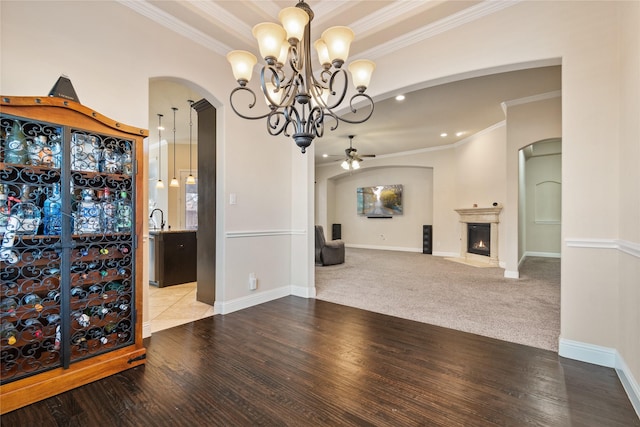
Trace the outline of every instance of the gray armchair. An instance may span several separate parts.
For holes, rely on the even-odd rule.
[[[339,240],[326,241],[323,228],[322,226],[316,225],[315,228],[315,263],[325,266],[344,263],[345,259],[345,247],[343,241]]]

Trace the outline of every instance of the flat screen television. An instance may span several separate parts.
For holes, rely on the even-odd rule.
[[[357,205],[358,215],[365,216],[372,218],[378,217],[385,218],[403,214],[403,206],[402,202],[403,186],[399,184],[397,185],[382,185],[367,187],[361,187],[357,188]]]

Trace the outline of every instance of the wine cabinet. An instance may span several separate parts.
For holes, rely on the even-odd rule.
[[[145,351],[142,342],[142,292],[141,275],[135,273],[142,260],[138,245],[142,229],[141,182],[137,165],[142,153],[142,143],[148,132],[112,120],[78,103],[57,97],[20,97],[2,96],[0,115],[0,267],[1,409],[4,413],[115,373],[144,363]]]

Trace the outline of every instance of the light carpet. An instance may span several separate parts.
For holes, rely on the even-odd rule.
[[[418,253],[346,248],[346,263],[333,266],[315,267],[317,299],[476,334],[549,350],[557,352],[560,328],[560,258],[527,258],[520,271],[521,279],[508,279],[503,277],[504,269],[496,267],[481,268],[450,261],[440,257]]]

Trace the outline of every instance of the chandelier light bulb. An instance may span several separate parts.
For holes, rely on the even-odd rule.
[[[273,61],[280,56],[282,44],[285,40],[286,32],[280,25],[274,23],[266,22],[258,24],[254,27],[252,32],[258,43],[261,56],[268,62]]]
[[[326,43],[321,39],[319,39],[314,42],[314,47],[318,55],[319,62],[323,67],[328,68],[331,66],[331,61]]]
[[[295,42],[302,40],[305,28],[309,21],[309,16],[303,9],[296,7],[288,7],[280,11],[279,15],[279,19],[286,32],[287,40],[295,39]]]
[[[164,185],[163,181],[160,179],[159,179],[156,184],[156,188],[159,189],[163,189],[165,188]]]
[[[369,60],[363,59],[357,60],[349,64],[348,68],[351,73],[353,81],[354,86],[360,91],[365,91],[369,84],[372,74],[375,69],[375,63]]]
[[[358,161],[357,160],[353,160],[351,166],[354,170],[356,170],[360,168],[360,165]]]
[[[350,45],[354,38],[354,33],[350,28],[342,26],[335,26],[337,27],[332,27],[326,30],[322,33],[322,39],[326,44],[331,62],[338,68],[339,68],[336,63],[342,64],[347,60],[349,53]]]
[[[169,187],[179,187],[179,183],[175,176],[171,179]]]
[[[349,162],[346,160],[342,162],[341,167],[346,170],[349,170],[350,166],[349,167]]]
[[[235,78],[241,86],[245,85],[250,81],[254,67],[257,63],[257,59],[254,55],[247,51],[235,50],[227,54],[227,59],[232,67],[233,74]]]
[[[195,184],[195,180],[194,176],[190,174],[187,178],[186,180],[186,184]]]
[[[277,59],[277,63],[279,66],[283,66],[287,61],[289,50],[290,45],[287,40],[282,42],[280,53]]]

